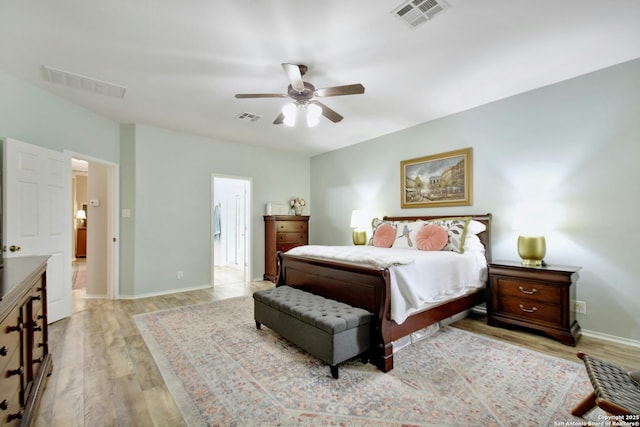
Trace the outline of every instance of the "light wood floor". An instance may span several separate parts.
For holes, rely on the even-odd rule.
[[[73,315],[69,318],[50,325],[49,335],[50,348],[53,354],[54,368],[45,390],[36,422],[37,426],[57,427],[82,426],[184,426],[179,410],[175,405],[133,321],[132,315],[175,307],[252,294],[255,290],[272,287],[271,282],[253,282],[245,285],[219,285],[213,290],[201,290],[135,300],[85,300],[80,297],[74,298]],[[456,322],[457,327],[576,362],[575,352],[582,351],[610,360],[628,368],[640,366],[640,352],[638,348],[602,342],[586,337],[581,338],[577,347],[569,347],[547,338],[523,332],[489,327],[482,316],[474,315]]]

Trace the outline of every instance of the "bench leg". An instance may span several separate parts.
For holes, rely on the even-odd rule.
[[[592,393],[582,400],[571,412],[572,415],[579,417],[581,417],[592,409],[596,406],[596,397],[595,392],[590,392]]]
[[[334,379],[338,379],[339,376],[338,371],[338,366],[336,365],[331,365],[330,368],[331,374]]]
[[[256,320],[255,323],[257,329],[260,330],[261,328],[261,323]]]

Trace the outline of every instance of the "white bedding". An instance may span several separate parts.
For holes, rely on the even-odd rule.
[[[449,251],[421,251],[412,249],[392,248],[379,248],[371,246],[330,246],[308,245],[291,249],[288,253],[292,255],[317,257],[373,266],[379,268],[389,268],[391,276],[391,318],[399,324],[403,323],[409,315],[452,298],[465,295],[485,285],[487,277],[487,263],[483,252],[467,251],[463,254]]]

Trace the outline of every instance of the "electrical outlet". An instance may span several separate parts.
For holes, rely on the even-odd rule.
[[[576,313],[586,315],[586,303],[587,302],[574,300],[573,303],[573,311]]]
[[[182,279],[183,277],[183,271],[178,271],[177,274],[177,279]]]

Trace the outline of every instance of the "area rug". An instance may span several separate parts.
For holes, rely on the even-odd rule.
[[[336,380],[331,377],[328,366],[282,338],[266,327],[257,331],[253,318],[253,301],[251,297],[241,297],[138,315],[135,320],[187,424],[193,426],[345,425],[352,426],[532,426],[568,425],[582,421],[570,415],[570,409],[592,390],[582,365],[526,350],[451,327],[443,328],[435,335],[399,350],[394,357],[394,369],[386,374],[357,358],[340,365],[340,377]]]

